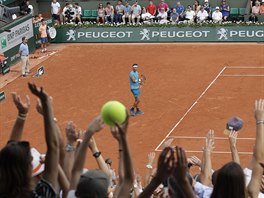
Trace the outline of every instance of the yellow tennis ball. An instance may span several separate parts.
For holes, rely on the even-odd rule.
[[[121,103],[117,101],[110,101],[106,103],[105,103],[102,108],[101,111],[101,115],[104,122],[105,123],[110,126],[115,126],[115,123],[119,124],[123,124],[125,122],[126,118],[126,110],[125,106]]]

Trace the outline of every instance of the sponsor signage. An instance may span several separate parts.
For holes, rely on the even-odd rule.
[[[234,26],[228,27],[220,26],[218,27],[210,27],[192,28],[188,27],[184,28],[170,27],[163,28],[155,27],[151,27],[147,28],[143,27],[119,28],[74,28],[76,29],[58,28],[56,36],[57,35],[53,42],[207,42],[205,41],[212,42],[264,42],[264,30],[263,26]]]

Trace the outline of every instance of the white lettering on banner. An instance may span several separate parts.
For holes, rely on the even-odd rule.
[[[18,45],[22,42],[22,37],[26,36],[29,39],[33,37],[34,36],[33,31],[33,26],[32,19],[29,19],[25,21],[10,29],[12,31],[9,33],[5,32],[1,34],[0,39],[2,43],[1,42],[0,49],[1,53],[3,53],[8,50],[13,48]]]
[[[152,31],[150,35],[151,35],[151,38],[157,37],[166,38],[173,38],[177,37],[179,38],[183,38],[185,37],[190,38],[194,37],[195,38],[199,38],[204,37],[204,38],[208,37],[208,33],[211,31],[176,31],[178,32],[174,31]],[[150,39],[147,39],[146,35],[143,35],[141,39],[142,40],[146,39],[148,40]],[[146,32],[148,31],[143,31]],[[143,32],[142,30],[141,32]]]
[[[130,38],[132,33],[134,32],[130,31],[123,31],[125,32],[121,31],[119,32],[115,31],[111,31],[109,32],[103,31],[105,32],[77,32],[77,37],[78,39],[85,38],[93,39],[102,38]],[[68,39],[69,41],[69,38]]]
[[[256,34],[256,36],[261,38],[262,37],[263,39],[264,35],[264,31],[260,30],[261,31],[256,31],[255,36]],[[260,35],[258,34],[261,33]]]
[[[264,32],[263,30],[253,31],[255,30],[250,31],[246,30],[231,30],[230,29],[229,34],[227,29],[221,28],[222,29],[218,30],[218,34],[220,35],[218,39],[220,40],[224,39],[227,40],[229,36],[231,38],[237,37],[240,38],[255,38],[253,37],[263,38],[264,36]]]

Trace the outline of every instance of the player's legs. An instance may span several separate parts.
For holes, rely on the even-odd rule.
[[[132,90],[131,90],[134,96],[135,100],[133,105],[131,109],[130,108],[130,113],[132,116],[137,115],[145,114],[142,112],[142,110],[141,112],[138,106],[140,102],[139,95],[140,97],[140,90],[138,89],[134,89]]]

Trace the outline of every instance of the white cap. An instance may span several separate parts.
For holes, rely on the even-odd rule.
[[[219,10],[220,9],[217,5],[216,10],[218,9]]]
[[[204,0],[204,2],[208,2],[208,0]]]
[[[32,165],[32,177],[33,177],[40,174],[44,171],[45,165],[41,163],[40,164],[40,159],[41,153],[40,155],[39,151],[34,148],[31,148],[31,154],[33,158],[32,163],[31,161]]]

